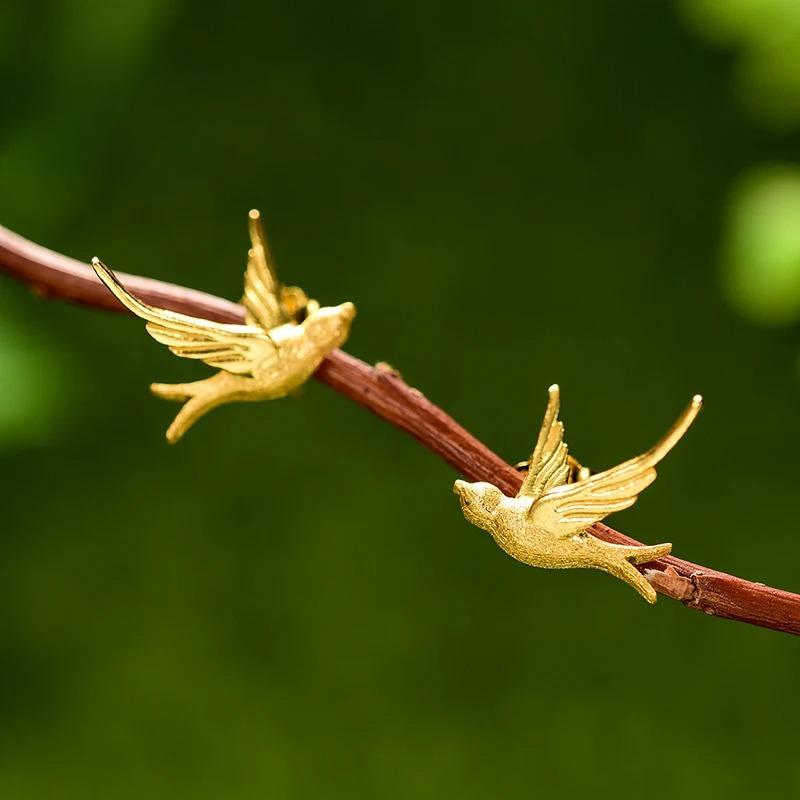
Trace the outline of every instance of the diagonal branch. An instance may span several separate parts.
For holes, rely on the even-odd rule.
[[[486,480],[498,486],[506,494],[515,495],[523,481],[520,474],[418,391],[406,384],[397,372],[382,364],[374,367],[340,350],[328,355],[314,377],[415,438],[471,481]],[[752,582],[670,556],[639,567],[658,592],[708,614],[800,635],[800,595]],[[43,248],[0,226],[0,268],[31,286],[38,294],[114,311],[125,311],[98,280],[88,265]],[[202,292],[146,278],[119,273],[120,279],[132,293],[151,305],[221,322],[243,322],[245,310],[239,305]],[[609,542],[634,545],[640,543],[598,522],[589,529],[594,536]]]

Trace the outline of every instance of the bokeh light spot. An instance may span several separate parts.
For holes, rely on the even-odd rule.
[[[800,321],[800,168],[791,166],[758,169],[744,178],[734,192],[728,216],[723,265],[723,283],[728,298],[740,312],[755,322],[772,325],[787,325]]]

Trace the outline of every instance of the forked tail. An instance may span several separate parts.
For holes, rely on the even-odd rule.
[[[150,388],[153,394],[163,399],[185,403],[167,429],[166,438],[172,444],[176,443],[188,430],[191,426],[212,409],[233,399],[228,385],[237,379],[223,372],[220,372],[209,378],[189,383],[177,384],[167,384],[153,383]]]
[[[665,543],[661,544],[648,546],[632,546],[627,549],[626,559],[633,564],[642,564],[662,558],[670,554],[672,547],[671,543]]]

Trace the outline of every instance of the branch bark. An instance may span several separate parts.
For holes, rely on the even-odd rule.
[[[495,484],[507,495],[517,494],[523,476],[417,390],[407,385],[396,371],[385,365],[372,366],[342,351],[335,351],[326,358],[314,377],[415,438],[470,481],[486,480]],[[684,606],[712,615],[794,634],[800,634],[800,595],[752,582],[671,556],[639,567],[659,593],[682,602]],[[0,269],[31,286],[37,294],[113,311],[125,312],[86,264],[41,247],[0,226]],[[198,291],[142,277],[118,273],[121,280],[132,293],[151,305],[221,322],[243,322],[244,310],[238,304]],[[600,523],[589,529],[593,535],[608,542],[639,545],[637,541]]]

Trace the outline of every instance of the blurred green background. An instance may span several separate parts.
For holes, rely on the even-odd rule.
[[[696,390],[706,395],[706,410],[638,505],[611,524],[648,542],[671,540],[680,556],[771,584],[800,591],[800,541],[797,522],[800,269],[800,10],[796,0],[648,2],[637,0],[334,3],[6,0],[0,7],[0,223],[58,251],[237,299],[242,288],[248,208],[261,208],[282,275],[328,304],[353,299],[361,310],[347,348],[367,361],[386,360],[506,458],[518,461],[531,447],[551,382],[560,381],[569,443],[583,463],[605,467],[652,444]],[[147,384],[209,374],[168,354],[133,319],[42,301],[0,276],[0,499],[0,798],[484,798],[793,796],[800,788],[797,736],[800,651],[790,636],[703,617],[666,599],[649,608],[630,588],[597,572],[537,572],[513,561],[463,520],[450,487],[455,474],[416,443],[314,381],[297,400],[216,410],[171,449],[162,436],[177,407],[149,397]]]

